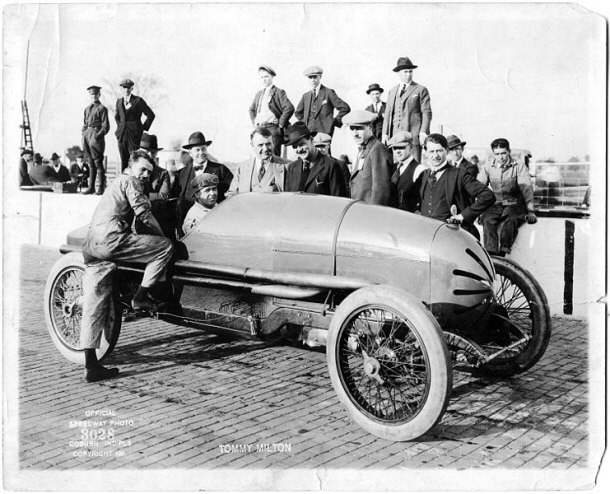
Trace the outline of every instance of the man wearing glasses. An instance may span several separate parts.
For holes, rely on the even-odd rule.
[[[350,112],[350,106],[340,98],[339,98],[334,90],[326,87],[321,84],[321,78],[324,70],[318,66],[311,66],[304,71],[304,75],[309,79],[312,89],[303,94],[295,113],[296,120],[305,122],[306,126],[313,132],[320,132],[332,136],[335,127],[342,127],[342,117]],[[335,117],[334,110],[338,110]]]

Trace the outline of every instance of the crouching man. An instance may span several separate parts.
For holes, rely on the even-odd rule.
[[[118,176],[103,194],[95,210],[88,230],[83,248],[83,258],[87,265],[83,278],[83,289],[84,295],[81,337],[81,344],[85,353],[85,381],[92,382],[114,377],[118,374],[118,369],[109,369],[102,366],[97,360],[96,349],[100,347],[101,337],[104,331],[108,314],[104,315],[105,302],[108,296],[108,290],[104,290],[104,286],[111,287],[107,282],[108,270],[101,270],[101,275],[95,276],[102,261],[118,262],[123,261],[146,263],[142,281],[132,300],[132,306],[135,311],[158,311],[157,303],[149,296],[149,290],[157,283],[164,280],[166,268],[171,259],[173,252],[172,242],[163,236],[162,229],[151,213],[151,204],[145,192],[145,185],[153,169],[153,161],[147,153],[142,151],[134,151],[130,157],[128,167],[122,175]],[[135,216],[152,234],[134,234],[131,227]]]
[[[186,215],[183,225],[183,230],[185,235],[195,228],[207,214],[212,209],[216,206],[218,195],[218,185],[219,181],[216,175],[208,173],[204,173],[195,177],[191,182],[191,186],[195,192],[195,202]]]

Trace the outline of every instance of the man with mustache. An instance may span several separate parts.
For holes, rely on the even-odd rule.
[[[438,220],[461,224],[462,228],[476,237],[474,221],[477,217],[495,203],[496,199],[492,191],[464,170],[455,167],[447,162],[448,143],[445,137],[440,134],[432,133],[425,139],[425,147],[431,167],[422,173],[422,184],[420,188],[421,204],[421,214]]]
[[[344,180],[339,164],[332,158],[322,153],[314,146],[312,138],[316,135],[316,131],[312,131],[302,122],[297,122],[289,128],[287,134],[286,146],[292,146],[296,153],[298,159],[287,165],[285,184],[285,192],[297,191],[315,194],[320,194],[347,197]]]

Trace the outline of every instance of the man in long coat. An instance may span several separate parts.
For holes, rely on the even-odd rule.
[[[138,149],[142,136],[143,132],[149,130],[155,117],[154,113],[146,103],[143,98],[132,94],[134,83],[131,79],[125,79],[120,82],[124,97],[117,99],[116,105],[115,118],[117,126],[115,133],[117,139],[121,162],[121,172],[127,167],[130,154],[133,150]],[[142,122],[142,115],[146,116],[144,122]]]

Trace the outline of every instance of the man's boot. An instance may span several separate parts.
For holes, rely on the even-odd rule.
[[[150,298],[149,293],[149,288],[147,287],[139,286],[139,287],[134,296],[131,304],[134,311],[139,312],[158,312],[158,307],[156,303]]]
[[[85,354],[85,370],[84,377],[86,382],[95,382],[116,377],[119,373],[119,368],[106,368],[100,364],[97,358],[96,349],[91,349],[87,348],[84,350]]]

